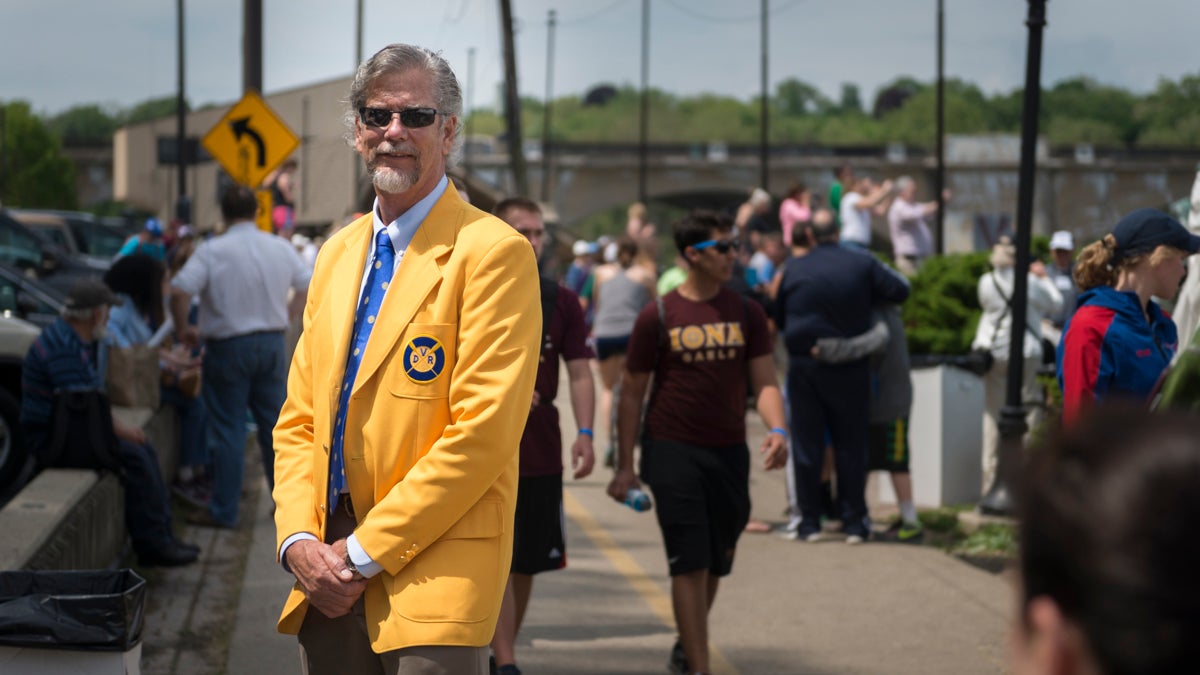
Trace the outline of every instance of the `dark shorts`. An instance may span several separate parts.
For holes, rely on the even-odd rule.
[[[597,356],[597,360],[602,361],[613,356],[623,355],[627,352],[628,344],[630,340],[630,334],[625,336],[609,337],[599,337],[595,338],[595,349]]]
[[[670,574],[674,576],[706,569],[716,576],[727,576],[731,571],[738,538],[749,519],[750,503],[748,486],[749,454],[746,444],[718,447],[705,447],[669,441],[642,439],[641,479],[651,488],[658,521],[663,536]]]
[[[896,473],[908,473],[910,452],[909,443],[909,421],[906,416],[889,422],[871,423],[869,434],[868,471],[886,471]]]
[[[519,481],[514,528],[514,550],[511,567],[513,573],[532,575],[540,572],[564,568],[567,562],[566,555],[562,499],[562,474],[543,476],[521,477]]]

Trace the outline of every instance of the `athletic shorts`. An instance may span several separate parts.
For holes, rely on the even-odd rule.
[[[622,355],[626,353],[630,339],[630,335],[607,337],[597,337],[595,340],[595,350],[598,361],[603,361],[608,358],[614,356]]]
[[[868,471],[886,471],[896,473],[909,473],[909,421],[906,416],[887,422],[870,424],[869,436]]]
[[[642,439],[641,478],[650,487],[654,500],[654,508],[663,538],[671,576],[706,569],[718,577],[730,574],[739,536],[749,519],[750,503],[748,486],[749,454],[746,444],[718,447],[705,447],[670,441]]]
[[[566,566],[566,555],[562,498],[562,474],[543,476],[520,477],[519,481],[514,526],[514,549],[511,567],[513,573],[532,575],[544,571],[561,569]]]

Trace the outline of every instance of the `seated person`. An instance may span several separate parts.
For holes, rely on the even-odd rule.
[[[162,375],[161,403],[176,408],[179,422],[180,462],[178,479],[172,490],[195,507],[206,507],[211,494],[210,460],[207,452],[206,409],[199,393],[200,358],[184,345],[177,344],[170,347],[163,345],[159,350],[159,362]],[[121,302],[110,313],[107,326],[108,339],[114,347],[123,348],[151,343],[157,331],[174,332],[163,326],[173,322],[166,312],[164,297],[169,297],[169,280],[164,263],[143,254],[135,254],[118,259],[104,275],[104,282]]]
[[[52,426],[65,422],[53,420],[56,391],[103,389],[107,345],[103,343],[110,306],[120,302],[106,285],[97,280],[85,280],[74,286],[68,294],[62,317],[46,328],[32,344],[24,361],[20,423],[28,448],[36,455],[49,443]],[[198,559],[199,548],[176,539],[173,533],[169,495],[161,475],[156,451],[147,443],[143,429],[129,426],[113,418],[113,429],[117,440],[115,452],[123,473],[122,482],[125,489],[125,521],[141,566],[176,566],[188,564]]]
[[[1023,674],[1200,673],[1200,643],[1195,638],[1200,627],[1200,546],[1191,530],[1200,515],[1196,486],[1200,473],[1200,439],[1196,434],[1196,418],[1111,407],[1071,425],[1064,436],[1050,446],[1028,454],[1019,493],[1020,538],[1018,616],[1014,624],[1012,673]]]

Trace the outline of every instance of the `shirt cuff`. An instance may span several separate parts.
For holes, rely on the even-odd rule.
[[[353,563],[363,577],[370,578],[378,574],[383,571],[382,566],[374,561],[364,550],[358,542],[355,534],[350,534],[346,540],[347,553]]]
[[[285,539],[280,549],[280,555],[279,562],[288,573],[292,572],[286,561],[286,552],[291,545],[302,540],[306,540],[319,541],[316,536],[307,532],[301,532],[292,535]]]

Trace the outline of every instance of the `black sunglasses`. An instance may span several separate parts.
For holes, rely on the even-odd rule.
[[[730,240],[721,240],[711,239],[696,244],[691,247],[698,251],[708,248],[714,248],[719,254],[727,254],[733,249],[734,243]]]
[[[436,109],[424,107],[408,108],[394,111],[382,108],[360,107],[358,111],[361,122],[368,127],[385,128],[390,125],[393,116],[399,115],[401,124],[407,128],[422,128],[433,124],[438,113]]]

